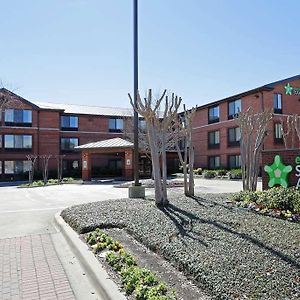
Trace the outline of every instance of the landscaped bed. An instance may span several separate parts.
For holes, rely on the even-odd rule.
[[[217,299],[275,299],[279,300],[288,299],[293,300],[300,299],[300,224],[252,213],[247,210],[226,204],[230,196],[226,195],[206,194],[194,199],[170,194],[171,205],[161,211],[156,207],[153,201],[125,199],[87,204],[71,207],[62,212],[63,218],[76,230],[81,233],[90,231],[98,227],[106,228],[111,227],[123,228],[138,240],[151,249],[159,253],[187,275],[200,287],[204,289]]]

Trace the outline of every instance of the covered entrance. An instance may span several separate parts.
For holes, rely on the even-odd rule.
[[[133,180],[133,143],[132,143],[121,138],[112,138],[114,139],[109,139],[91,143],[85,144],[75,147],[76,150],[80,150],[82,153],[82,179],[87,181],[91,180],[92,163],[92,159],[93,155],[100,154],[106,154],[122,153],[122,176],[127,180]]]

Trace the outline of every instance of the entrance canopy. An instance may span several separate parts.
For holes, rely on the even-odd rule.
[[[75,149],[80,150],[96,150],[101,151],[101,149],[113,149],[117,148],[118,150],[121,148],[133,148],[134,144],[130,142],[118,137],[119,138],[115,138],[99,141],[85,144],[75,147]]]
[[[101,154],[114,153],[125,152],[125,160],[123,164],[123,174],[126,180],[132,180],[133,174],[133,164],[132,160],[133,156],[133,150],[134,144],[121,138],[114,138],[85,144],[75,147],[75,151],[76,150],[82,151],[82,180],[91,180],[91,156],[94,154]]]

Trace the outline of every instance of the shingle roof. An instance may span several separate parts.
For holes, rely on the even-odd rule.
[[[110,139],[99,141],[81,145],[74,148],[79,150],[82,149],[88,149],[107,148],[129,148],[133,147],[134,144],[121,138],[114,138]]]
[[[30,101],[42,109],[48,109],[63,110],[65,114],[66,113],[71,114],[85,114],[90,115],[113,116],[123,116],[128,117],[133,116],[133,109],[126,108],[108,107],[94,106],[78,105],[68,104],[50,103],[48,102]]]

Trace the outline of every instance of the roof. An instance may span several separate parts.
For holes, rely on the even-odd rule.
[[[238,99],[242,97],[264,91],[268,91],[273,90],[276,85],[286,82],[298,79],[300,79],[300,74],[294,76],[277,81],[263,85],[254,89],[248,90],[244,92],[227,97],[216,101],[205,104],[201,106],[198,106],[197,109],[201,109],[217,105],[223,102],[234,100]]]
[[[109,148],[131,148],[135,145],[134,144],[128,141],[121,138],[111,138],[113,139],[109,139],[85,144],[75,147],[76,150],[89,149]]]
[[[110,107],[93,106],[81,105],[67,104],[51,103],[47,102],[31,101],[41,109],[47,109],[62,110],[67,114],[84,114],[91,115],[112,116],[129,117],[133,116],[133,109],[126,108]]]

